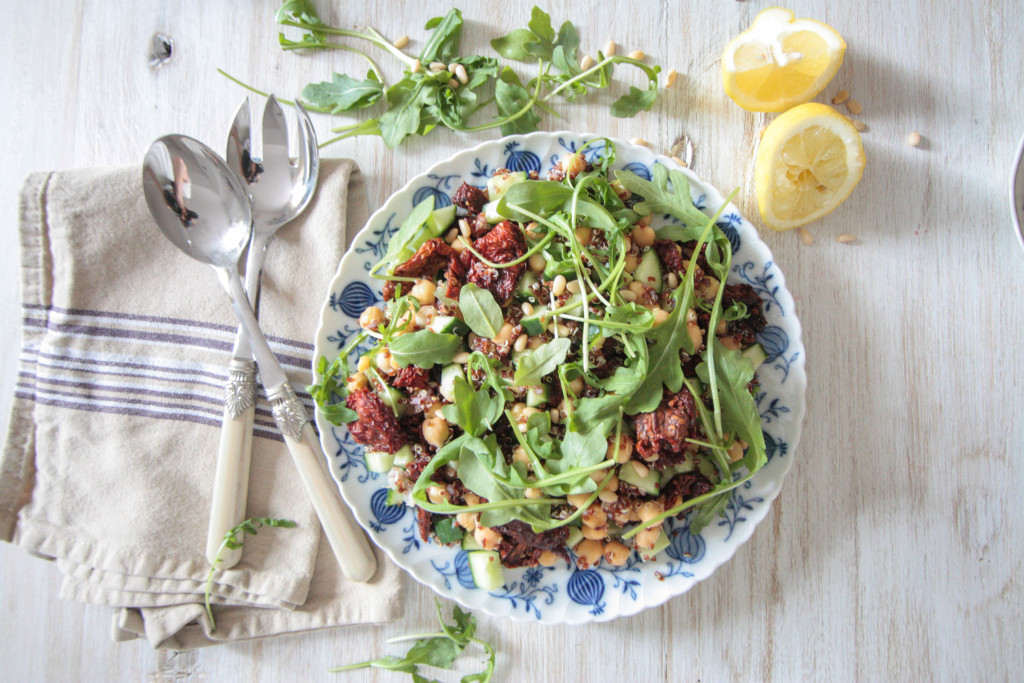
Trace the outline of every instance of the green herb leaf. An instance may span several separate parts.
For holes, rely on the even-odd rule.
[[[689,182],[683,173],[674,169],[670,171],[663,164],[654,164],[652,168],[652,180],[648,181],[631,172],[623,170],[615,170],[615,177],[623,186],[645,200],[633,205],[633,210],[642,216],[667,213],[681,220],[690,231],[677,237],[671,229],[676,226],[666,226],[659,231],[659,236],[669,239],[694,240],[701,234],[708,220],[708,216],[694,206],[690,192]]]
[[[521,133],[527,133],[535,131],[541,119],[539,115],[531,108],[514,120],[506,120],[521,111],[532,99],[531,95],[522,85],[519,78],[511,68],[505,67],[500,73],[499,79],[495,83],[495,101],[499,116],[495,119],[506,121],[501,125],[501,132],[506,135]]]
[[[443,406],[442,413],[448,421],[458,425],[468,434],[472,436],[479,436],[485,433],[500,417],[504,408],[504,399],[499,396],[493,396],[484,388],[475,391],[472,385],[461,377],[456,377],[453,384],[453,389],[455,401],[451,404]]]
[[[328,365],[326,357],[321,356],[318,362],[317,373],[320,377],[319,381],[306,387],[321,413],[333,424],[339,425],[351,422],[358,419],[358,414],[349,408],[342,402],[333,402],[337,399],[341,399],[348,393],[344,383],[347,372],[347,360],[348,350],[343,350],[335,360]],[[361,340],[364,335],[359,335]]]
[[[747,385],[753,380],[755,371],[752,362],[738,350],[727,349],[713,336],[716,386],[711,389],[717,391],[722,409],[722,429],[748,443],[748,449],[740,464],[755,472],[767,461],[764,437],[759,413]],[[706,384],[711,383],[706,361],[697,366],[697,375]]]
[[[408,76],[387,90],[388,110],[377,119],[381,135],[386,145],[391,148],[397,147],[407,136],[419,133],[421,125],[421,115],[424,105],[431,103],[436,96],[437,86],[435,82],[420,76],[415,78]]]
[[[435,61],[440,61],[447,64],[458,56],[461,31],[463,23],[460,9],[453,8],[442,18],[435,18],[428,21],[426,28],[433,28],[434,32],[423,48],[419,58],[423,66]]]
[[[528,51],[528,45],[537,41],[537,37],[530,31],[526,29],[515,29],[505,36],[491,40],[491,47],[503,57],[518,61],[532,61],[534,56]]]
[[[324,82],[306,85],[301,94],[303,99],[314,107],[332,114],[361,109],[371,106],[379,100],[383,93],[383,85],[371,70],[363,81],[357,81],[344,74],[333,73],[331,82]]]
[[[465,322],[474,333],[481,337],[489,339],[494,339],[503,326],[503,316],[500,308],[490,291],[483,289],[472,283],[468,283],[460,289],[459,308]]]
[[[384,256],[373,269],[375,271],[384,266],[388,266],[389,270],[403,262],[416,251],[425,239],[425,233],[419,232],[433,211],[434,205],[434,199],[432,195],[419,202],[402,223],[398,231],[393,235],[388,244],[388,248]]]
[[[449,544],[459,542],[464,536],[464,530],[454,523],[454,517],[443,517],[434,524],[434,531],[439,541],[443,544]]]
[[[551,23],[550,16],[538,7],[534,6],[531,13],[531,18],[528,23],[528,27],[533,34],[544,41],[550,43],[555,40],[555,33]]]
[[[445,364],[451,362],[461,345],[461,338],[455,334],[443,333],[437,333],[430,330],[422,330],[402,335],[392,340],[388,347],[393,357],[400,367],[404,368],[413,365],[428,369],[437,364]]]
[[[564,362],[571,345],[570,339],[562,337],[545,343],[533,350],[523,354],[516,363],[516,370],[513,381],[516,385],[521,386],[539,385],[543,377],[553,372]]]
[[[651,109],[657,97],[657,82],[656,79],[651,87],[642,90],[632,85],[628,92],[615,101],[612,105],[610,113],[615,117],[624,118],[631,118],[641,111],[647,111]]]
[[[648,372],[640,386],[625,405],[625,412],[631,415],[655,410],[662,400],[663,384],[672,393],[678,392],[682,385],[683,375],[681,367],[680,350],[692,355],[695,349],[686,327],[685,312],[692,297],[692,283],[685,283],[680,285],[675,294],[676,305],[665,322],[651,329],[647,335],[653,342],[648,351]],[[691,285],[691,296],[684,295],[684,289]]]

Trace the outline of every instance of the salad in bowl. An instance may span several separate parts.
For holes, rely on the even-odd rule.
[[[517,583],[515,572],[568,572],[566,590],[603,572],[643,571],[678,553],[680,529],[691,539],[720,520],[769,460],[772,439],[762,430],[758,368],[775,354],[765,302],[754,282],[732,282],[734,242],[719,220],[729,203],[697,208],[687,175],[657,162],[651,168],[617,164],[616,141],[593,137],[554,156],[549,169],[497,167],[477,184],[462,180],[444,205],[430,192],[414,203],[367,272],[382,288],[357,311],[358,326],[331,358],[320,357],[312,392],[322,418],[362,447],[366,477],[380,480],[374,516],[410,513],[408,540],[454,554],[452,573],[460,586],[499,596]]]

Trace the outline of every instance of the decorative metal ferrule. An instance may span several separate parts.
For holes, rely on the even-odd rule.
[[[224,391],[224,402],[226,410],[233,420],[237,419],[244,411],[255,405],[256,401],[258,386],[256,379],[257,375],[257,367],[254,361],[242,361],[233,358],[229,365],[228,379]]]
[[[303,428],[309,421],[305,408],[288,383],[284,383],[275,388],[267,395],[272,405],[272,413],[278,427],[282,434],[291,438],[296,441],[301,440]]]

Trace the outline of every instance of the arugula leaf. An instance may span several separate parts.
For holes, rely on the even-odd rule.
[[[347,352],[343,352],[332,362],[328,365],[326,357],[321,356],[318,362],[317,373],[320,377],[319,382],[305,386],[321,412],[333,425],[339,425],[357,420],[359,416],[355,411],[347,407],[343,402],[332,403],[336,397],[344,397],[347,393],[347,389],[344,383],[348,367],[343,358],[347,358]]]
[[[513,380],[516,385],[521,386],[539,385],[543,377],[553,372],[564,362],[572,342],[567,338],[562,337],[545,343],[533,350],[523,354],[516,363],[516,370]]]
[[[387,251],[381,261],[374,267],[374,271],[385,265],[389,266],[389,271],[406,260],[421,245],[416,243],[417,233],[427,220],[434,208],[434,199],[432,195],[418,203],[402,223],[399,229],[392,237],[389,242]]]
[[[450,544],[460,541],[464,536],[464,530],[460,527],[454,524],[454,517],[443,517],[434,524],[434,531],[439,541],[443,544]]]
[[[460,289],[459,305],[464,321],[474,333],[481,337],[493,339],[497,336],[503,325],[504,320],[501,309],[489,290],[482,289],[473,283],[468,283]]]
[[[653,342],[648,351],[648,372],[640,386],[624,405],[626,413],[632,415],[643,412],[653,411],[661,402],[664,384],[672,394],[678,392],[682,385],[683,377],[680,350],[692,355],[695,349],[686,327],[686,314],[692,294],[692,282],[687,282],[680,285],[675,294],[675,306],[667,319],[660,325],[651,329],[647,336]]]
[[[425,105],[430,103],[436,95],[437,86],[431,79],[407,77],[389,88],[387,92],[388,110],[381,115],[378,120],[381,135],[386,145],[391,148],[397,147],[407,136],[420,132],[422,110]]]
[[[211,632],[216,631],[216,623],[212,611],[210,600],[213,577],[225,549],[238,549],[242,547],[242,538],[245,534],[252,535],[257,535],[259,529],[264,527],[285,528],[293,528],[297,526],[295,522],[291,520],[265,517],[260,518],[256,517],[244,520],[226,532],[213,560],[207,577],[204,594],[204,604],[211,626]]]
[[[527,25],[530,31],[541,40],[550,43],[554,41],[555,37],[555,33],[551,23],[550,16],[538,7],[534,6],[531,13],[531,18]]]
[[[400,336],[391,341],[389,348],[393,357],[400,367],[404,368],[413,365],[428,369],[436,364],[443,364],[451,362],[461,345],[461,338],[455,334],[443,333],[438,333],[425,329]]]
[[[419,58],[423,65],[436,61],[447,63],[458,56],[459,47],[462,25],[462,14],[459,9],[453,8],[442,18],[434,18],[428,21],[426,29],[434,28],[434,32],[424,46]]]
[[[285,0],[275,14],[275,22],[282,23],[287,20],[316,27],[321,27],[325,26],[313,6],[311,0]],[[311,40],[318,41],[325,40],[326,34],[313,28],[305,37]]]
[[[528,47],[530,44],[536,42],[537,38],[532,32],[526,29],[515,29],[505,36],[491,40],[491,47],[503,57],[518,61],[531,61],[534,56],[529,52]]]
[[[333,73],[331,82],[310,83],[302,90],[301,97],[308,103],[321,110],[332,114],[361,109],[371,106],[379,100],[383,93],[383,85],[375,73],[369,71],[365,80],[357,81],[344,74]]]
[[[708,216],[694,206],[690,192],[690,185],[685,175],[680,171],[673,169],[671,171],[661,164],[654,164],[652,168],[652,180],[648,181],[629,171],[621,170],[615,171],[615,177],[622,185],[645,200],[634,205],[632,209],[642,216],[665,213],[672,215],[681,220],[689,228],[699,227],[702,232],[708,220]],[[658,235],[670,239],[677,239],[668,228],[673,226],[668,226],[660,230]],[[699,237],[699,232],[692,239]]]
[[[747,442],[748,448],[744,457],[739,464],[748,468],[749,471],[755,471],[765,464],[767,460],[764,437],[759,413],[748,387],[755,374],[753,363],[738,350],[728,349],[719,342],[717,337],[713,337],[714,350],[713,357],[716,373],[717,392],[722,406],[722,429]],[[709,371],[706,362],[697,365],[696,371],[699,378],[706,384],[710,383]]]
[[[598,433],[602,439],[606,439],[613,429],[617,420],[626,397],[613,394],[608,394],[598,398],[586,398],[580,399],[570,419],[570,430],[586,434],[591,432]]]
[[[519,78],[511,68],[505,67],[500,73],[499,77],[495,84],[495,101],[498,114],[496,119],[505,121],[501,126],[501,132],[506,135],[536,131],[541,118],[532,108],[512,121],[506,119],[522,110],[532,99],[531,94],[523,87]]]
[[[631,85],[629,91],[613,103],[610,112],[612,116],[620,118],[632,118],[641,111],[650,111],[658,95],[656,78],[647,89],[642,90]]]
[[[448,421],[458,425],[468,434],[474,437],[478,437],[485,433],[500,417],[504,408],[504,399],[499,396],[491,396],[485,387],[475,391],[472,385],[462,377],[456,377],[453,384],[453,390],[455,401],[451,404],[442,406],[442,413]]]

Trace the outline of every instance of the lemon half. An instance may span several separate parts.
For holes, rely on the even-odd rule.
[[[776,231],[799,227],[829,213],[845,201],[861,178],[866,162],[860,135],[848,119],[827,105],[808,103],[793,108],[775,119],[765,131],[758,150],[755,165],[756,191],[760,213],[765,224]]]
[[[745,110],[763,112],[778,112],[808,101],[820,93],[835,75],[843,61],[846,45],[841,36],[826,24],[809,19],[796,19],[793,11],[777,8],[762,10],[749,29],[732,40],[725,49],[722,58],[723,86],[729,97]]]

